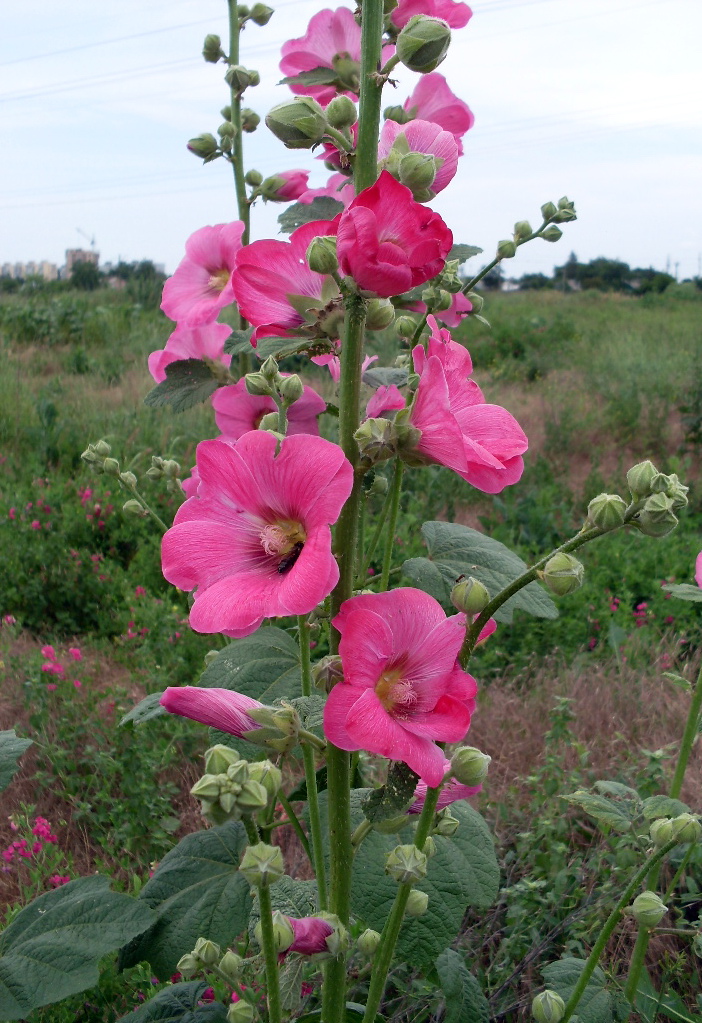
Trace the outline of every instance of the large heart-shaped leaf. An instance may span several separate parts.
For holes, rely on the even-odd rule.
[[[577,1005],[577,1015],[581,1023],[613,1023],[613,999],[606,987],[606,979],[602,969],[596,967]],[[566,958],[552,963],[542,969],[542,973],[547,986],[558,994],[567,1003],[586,965],[585,961],[574,958]]]
[[[306,223],[321,220],[332,220],[345,208],[341,201],[328,196],[317,196],[310,204],[295,203],[278,216],[278,220],[282,233],[292,233],[299,227]]]
[[[154,407],[170,405],[173,411],[179,413],[207,400],[218,388],[219,383],[211,369],[203,360],[190,358],[172,362],[165,368],[166,378],[148,393],[144,401],[146,405]]]
[[[448,949],[436,959],[436,966],[446,1007],[444,1023],[488,1023],[490,1016],[490,1008],[477,979],[469,970],[460,954],[452,949]]]
[[[225,1023],[227,1016],[227,1008],[220,1002],[205,1004],[198,1004],[210,984],[203,981],[192,981],[186,983],[176,984],[160,991],[151,999],[119,1020],[118,1023]]]
[[[32,744],[32,740],[18,737],[13,729],[0,732],[0,792],[5,789],[18,769],[18,759]]]

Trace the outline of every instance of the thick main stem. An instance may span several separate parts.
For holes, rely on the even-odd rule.
[[[279,974],[273,927],[271,897],[269,887],[262,886],[258,890],[258,897],[260,912],[261,932],[265,965],[267,989],[267,999],[269,1018],[269,1023],[282,1023],[282,1011],[279,981]]]
[[[241,100],[235,88],[231,86],[230,91],[231,121],[234,131],[232,144],[231,161],[233,169],[239,218],[244,224],[244,230],[241,241],[243,246],[249,244],[250,214],[250,205],[246,192],[241,121]],[[229,46],[228,65],[231,67],[239,64],[239,45],[240,35],[239,14],[237,0],[228,0],[229,30]],[[245,320],[240,326],[245,326]]]
[[[313,865],[317,881],[319,905],[320,910],[327,910],[327,890],[321,826],[316,778],[314,751],[308,743],[303,742],[302,747],[309,818],[309,828],[312,847]],[[312,681],[310,651],[310,632],[306,616],[298,616],[299,640],[301,659],[301,690],[304,697],[312,696]]]

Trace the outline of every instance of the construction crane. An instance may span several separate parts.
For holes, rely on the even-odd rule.
[[[95,235],[91,239],[81,228],[76,228],[77,232],[85,238],[90,244],[92,251],[95,251]]]

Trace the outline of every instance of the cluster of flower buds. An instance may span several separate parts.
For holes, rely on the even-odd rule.
[[[533,999],[531,1008],[533,1017],[537,1023],[560,1023],[564,1015],[565,1009],[565,1002],[558,993],[550,989],[546,989],[540,993]]]
[[[279,406],[287,409],[302,397],[304,389],[301,379],[297,374],[283,375],[278,371],[278,364],[273,356],[269,356],[262,365],[260,371],[253,372],[246,375],[245,380],[246,389],[249,394],[259,396],[265,395],[273,398]],[[277,421],[277,413],[270,413],[261,420],[260,426],[264,429],[269,428],[276,429]]]
[[[315,662],[312,671],[313,684],[316,688],[325,693],[329,693],[336,683],[343,681],[343,668],[341,658],[337,655],[328,655]]]
[[[689,488],[683,485],[676,474],[667,475],[658,471],[651,461],[646,460],[632,467],[627,474],[627,482],[634,502],[639,506],[630,521],[646,535],[660,537],[667,535],[677,524],[678,520],[675,512],[686,506],[688,502],[687,494]]]
[[[117,460],[111,458],[111,446],[104,440],[100,440],[95,444],[88,444],[87,448],[81,455],[81,459],[97,474],[119,475],[119,464]],[[105,467],[105,462],[109,463],[107,470]],[[116,473],[112,470],[116,469]]]
[[[181,473],[181,467],[179,463],[173,459],[165,459],[159,456],[152,456],[150,468],[146,472],[147,478],[153,481],[166,480],[166,488],[169,493],[178,493],[182,492],[182,485],[180,477]]]
[[[680,844],[695,843],[702,839],[702,826],[698,818],[686,812],[674,818],[662,818],[654,821],[650,827],[650,836],[655,847],[660,848],[672,841],[676,841]]]
[[[322,912],[313,917],[299,918],[290,917],[279,911],[274,911],[272,915],[272,925],[275,949],[279,956],[294,952],[319,958],[326,958],[337,955],[349,946],[349,938],[347,930],[336,915]],[[259,945],[263,946],[263,930],[259,920],[254,929],[254,936]]]
[[[361,463],[364,467],[369,467],[393,457],[397,453],[399,442],[399,435],[394,421],[384,418],[369,418],[364,421],[355,433],[354,436],[358,444]]]
[[[449,808],[445,806],[436,816],[435,822],[433,830],[433,834],[441,837],[451,838],[456,832],[460,824],[459,819],[453,816]]]
[[[529,221],[524,220],[515,222],[512,239],[506,239],[499,242],[497,248],[497,255],[499,259],[511,258],[515,256],[517,247],[537,237],[552,243],[556,242],[562,237],[562,231],[555,225],[577,219],[574,203],[566,197],[561,197],[557,205],[551,202],[544,203],[541,208],[543,224],[535,233]]]
[[[211,940],[199,937],[193,950],[182,957],[177,964],[177,970],[187,980],[199,972],[213,967],[235,981],[239,978],[243,961],[241,957],[230,951],[226,951],[223,956],[220,946]]]
[[[558,552],[547,561],[543,569],[537,573],[539,577],[550,591],[557,596],[564,596],[576,591],[582,585],[584,574],[584,566],[574,557],[568,553]]]
[[[234,750],[221,744],[208,750],[205,758],[206,772],[191,789],[191,793],[201,800],[203,815],[217,825],[259,812],[267,807],[270,800],[275,798],[282,780],[281,771],[268,761],[249,763]]]

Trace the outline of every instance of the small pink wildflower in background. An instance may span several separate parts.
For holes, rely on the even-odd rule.
[[[68,649],[68,655],[75,661],[80,661],[83,659],[82,654],[80,648],[72,647]]]
[[[52,887],[57,888],[70,882],[70,875],[62,875],[56,874],[51,876],[48,880]]]
[[[40,530],[42,527],[41,523],[37,520],[33,520],[30,525],[33,530]]]
[[[137,586],[135,589],[135,595],[136,597],[140,597],[146,595],[146,591],[145,587],[141,586]]]
[[[11,507],[8,512],[8,516],[11,520],[15,520],[16,518],[16,509],[13,507]]]

